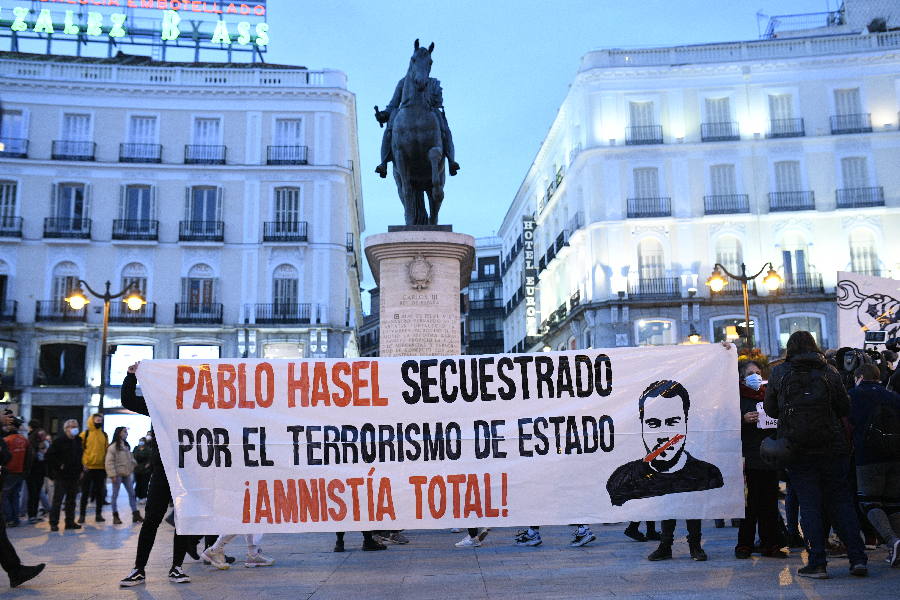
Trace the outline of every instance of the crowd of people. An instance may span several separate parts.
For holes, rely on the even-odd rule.
[[[882,360],[844,360],[848,352],[821,351],[810,333],[798,330],[788,338],[785,359],[771,366],[752,359],[739,362],[740,421],[746,497],[745,513],[731,521],[738,528],[734,557],[747,560],[754,554],[779,561],[789,557],[791,548],[807,550],[807,564],[797,570],[799,577],[828,578],[827,560],[847,557],[851,576],[868,575],[867,551],[886,545],[888,567],[900,566],[900,395],[890,389],[900,377],[896,355],[886,350]],[[26,424],[9,413],[0,416],[5,435],[0,440],[0,461],[3,465],[2,506],[5,526],[0,533],[0,558],[13,588],[37,576],[45,565],[23,566],[6,536],[6,528],[33,525],[48,518],[51,531],[58,531],[63,512],[65,529],[78,530],[86,520],[88,507],[93,503],[96,523],[104,522],[103,509],[107,502],[107,479],[112,485],[111,501],[113,525],[123,524],[117,503],[123,487],[131,510],[131,523],[141,525],[133,571],[119,583],[123,588],[145,583],[145,570],[158,530],[173,501],[152,430],[132,450],[127,441],[127,428],[116,427],[111,440],[103,428],[103,414],[91,415],[83,432],[75,419],[65,422],[59,436],[51,441],[37,419]],[[186,555],[225,570],[236,560],[224,553],[235,534],[196,536],[181,535],[175,532],[169,578],[174,584],[191,581],[182,566]],[[660,545],[647,556],[650,561],[671,560],[676,521],[664,519],[658,532],[654,521],[648,521],[642,534],[639,522],[631,522],[622,533],[637,542],[658,541]],[[363,531],[362,551],[385,550],[386,543],[405,544],[410,542],[400,531]],[[122,387],[123,407],[149,417],[144,399],[136,393],[136,364],[131,366]],[[275,561],[261,554],[261,534],[246,534],[246,567],[271,566]],[[701,520],[686,520],[690,557],[698,562],[708,560],[701,543]],[[540,546],[540,526],[531,526],[515,535],[514,545]],[[491,529],[472,527],[456,547],[479,547]],[[575,525],[571,547],[584,546],[597,539],[586,524]],[[338,532],[334,552],[344,552],[344,533]],[[779,508],[780,496],[784,496],[784,517]],[[770,366],[767,384],[762,378]],[[838,540],[830,542],[832,529]],[[137,507],[146,504],[143,516]]]

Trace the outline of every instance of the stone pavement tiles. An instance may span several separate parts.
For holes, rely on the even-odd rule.
[[[189,584],[175,585],[168,581],[173,528],[163,523],[147,569],[147,584],[122,590],[117,583],[132,569],[139,525],[94,524],[89,521],[80,532],[51,533],[46,522],[7,530],[25,564],[48,563],[42,575],[14,590],[0,584],[1,599],[25,597],[67,600],[106,599],[251,600],[257,598],[317,600],[491,598],[619,598],[669,600],[834,598],[897,599],[900,595],[900,568],[890,569],[885,562],[886,547],[869,552],[870,575],[866,578],[850,577],[846,558],[829,563],[830,580],[799,579],[795,571],[806,562],[805,552],[793,551],[788,559],[734,559],[736,528],[715,529],[711,521],[704,521],[704,547],[710,558],[703,564],[689,559],[683,520],[677,524],[673,560],[651,563],[645,558],[656,546],[655,542],[637,543],[622,535],[625,524],[591,526],[598,540],[585,547],[570,548],[572,527],[543,527],[541,547],[514,547],[515,528],[493,528],[481,548],[465,549],[453,547],[466,533],[452,533],[447,530],[406,530],[409,545],[391,545],[383,552],[361,552],[362,534],[348,531],[345,538],[347,553],[333,553],[334,534],[267,534],[262,543],[264,553],[276,561],[272,567],[248,569],[242,566],[247,547],[240,535],[227,548],[227,553],[239,559],[227,572],[187,559],[183,568],[192,577]]]

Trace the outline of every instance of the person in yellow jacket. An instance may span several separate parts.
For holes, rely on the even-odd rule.
[[[93,497],[96,503],[96,522],[105,522],[101,512],[105,502],[106,490],[106,474],[105,461],[109,442],[107,434],[103,431],[103,414],[97,413],[92,415],[85,430],[78,435],[82,438],[84,475],[81,481],[81,495],[79,523],[84,523],[86,510],[89,500]]]

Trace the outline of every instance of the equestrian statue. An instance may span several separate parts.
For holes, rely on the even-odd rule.
[[[381,162],[375,171],[384,179],[387,174],[387,163],[393,160],[393,172],[405,213],[406,225],[437,225],[438,214],[444,195],[445,170],[444,157],[447,156],[450,175],[454,177],[460,167],[454,160],[454,148],[442,101],[442,92],[439,80],[430,77],[434,43],[427,48],[421,47],[417,38],[406,75],[397,85],[392,99],[382,112],[375,106],[375,115],[380,125],[387,124],[381,147]],[[429,212],[425,210],[424,195],[429,198]]]

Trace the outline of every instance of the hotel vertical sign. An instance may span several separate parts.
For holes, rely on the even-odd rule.
[[[536,268],[534,246],[535,221],[532,215],[523,217],[524,257],[524,274],[525,305],[526,307],[525,314],[526,336],[537,336],[537,327],[535,294],[538,272]]]

